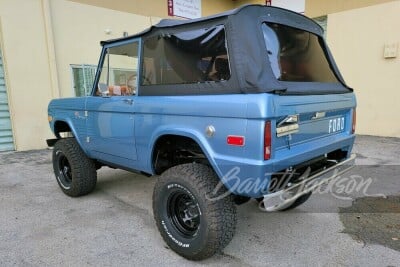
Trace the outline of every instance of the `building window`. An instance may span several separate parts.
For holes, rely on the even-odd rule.
[[[230,79],[230,74],[224,26],[219,25],[215,27],[206,29],[200,29],[172,34],[165,34],[151,37],[145,40],[143,54],[144,57],[143,72],[141,84],[144,85],[184,84],[211,81],[219,82]]]
[[[93,85],[95,77],[97,66],[93,65],[88,65],[84,64],[82,65],[71,65],[72,73],[73,84],[73,88],[75,93],[75,96],[87,96],[91,94],[91,92]]]

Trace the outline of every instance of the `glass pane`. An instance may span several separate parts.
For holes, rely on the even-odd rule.
[[[199,82],[228,80],[230,77],[230,72],[226,44],[225,31],[223,26],[220,25],[210,29],[201,29],[169,35],[151,37],[144,41],[144,53],[143,76],[141,81],[141,85],[176,84],[195,83]]]
[[[324,51],[322,39],[316,35],[302,30],[278,24],[264,23],[262,29],[270,63],[274,74],[277,79],[283,81],[310,82],[339,82],[330,67],[329,62]]]
[[[85,86],[84,84],[85,90],[85,96],[90,95],[93,85],[95,79],[96,67],[88,65],[83,65],[83,71]]]
[[[74,86],[75,96],[86,96],[90,95],[95,77],[96,67],[91,65],[83,65],[79,66],[74,66],[72,67],[73,77],[73,84]]]
[[[83,69],[79,67],[74,67],[72,68],[73,74],[73,82],[74,86],[75,96],[85,96],[85,85],[84,80]]]
[[[99,81],[97,95],[101,95],[101,92],[110,95],[118,96],[125,95],[136,95],[137,85],[138,50],[138,42],[128,44],[109,48],[103,64],[101,75]]]

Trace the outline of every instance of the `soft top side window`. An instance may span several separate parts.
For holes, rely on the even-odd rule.
[[[127,44],[118,45],[108,48],[103,62],[101,74],[97,86],[97,90],[95,95],[99,96],[102,95],[114,96],[135,95],[137,91],[138,55],[139,49],[139,41],[135,41]]]
[[[141,85],[185,84],[190,83],[196,83],[208,81],[221,81],[228,80],[231,74],[229,64],[226,43],[225,30],[222,24],[212,28],[187,31],[174,34],[154,36],[149,38],[144,41],[142,74]]]
[[[298,82],[339,82],[331,68],[327,57],[324,50],[324,44],[322,38],[312,33],[299,29],[275,23],[262,23],[262,30],[270,64],[276,78],[281,81]]]

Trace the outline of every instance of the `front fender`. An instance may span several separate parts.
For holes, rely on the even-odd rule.
[[[78,130],[76,126],[69,117],[59,116],[54,116],[53,119],[52,125],[50,126],[53,132],[56,136],[57,138],[61,138],[58,136],[57,137],[55,126],[57,121],[58,122],[62,122],[66,123],[69,127],[71,131],[72,134],[83,151],[87,154],[87,151],[84,145],[85,139],[83,133],[82,135],[82,131],[85,131],[85,128],[81,126],[82,127],[78,127],[83,129],[79,129]]]

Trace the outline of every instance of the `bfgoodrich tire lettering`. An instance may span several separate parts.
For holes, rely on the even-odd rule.
[[[65,138],[57,141],[53,150],[53,167],[57,182],[64,193],[69,196],[74,197],[85,195],[93,191],[96,185],[97,179],[96,167],[94,162],[86,156],[74,138]]]
[[[154,188],[153,199],[153,206],[154,216],[158,228],[164,240],[175,252],[184,257],[191,260],[201,260],[209,257],[221,250],[230,242],[234,234],[236,225],[236,208],[231,196],[226,197],[216,200],[211,200],[206,196],[211,196],[219,181],[212,169],[207,166],[199,164],[185,164],[170,168],[159,177]]]

